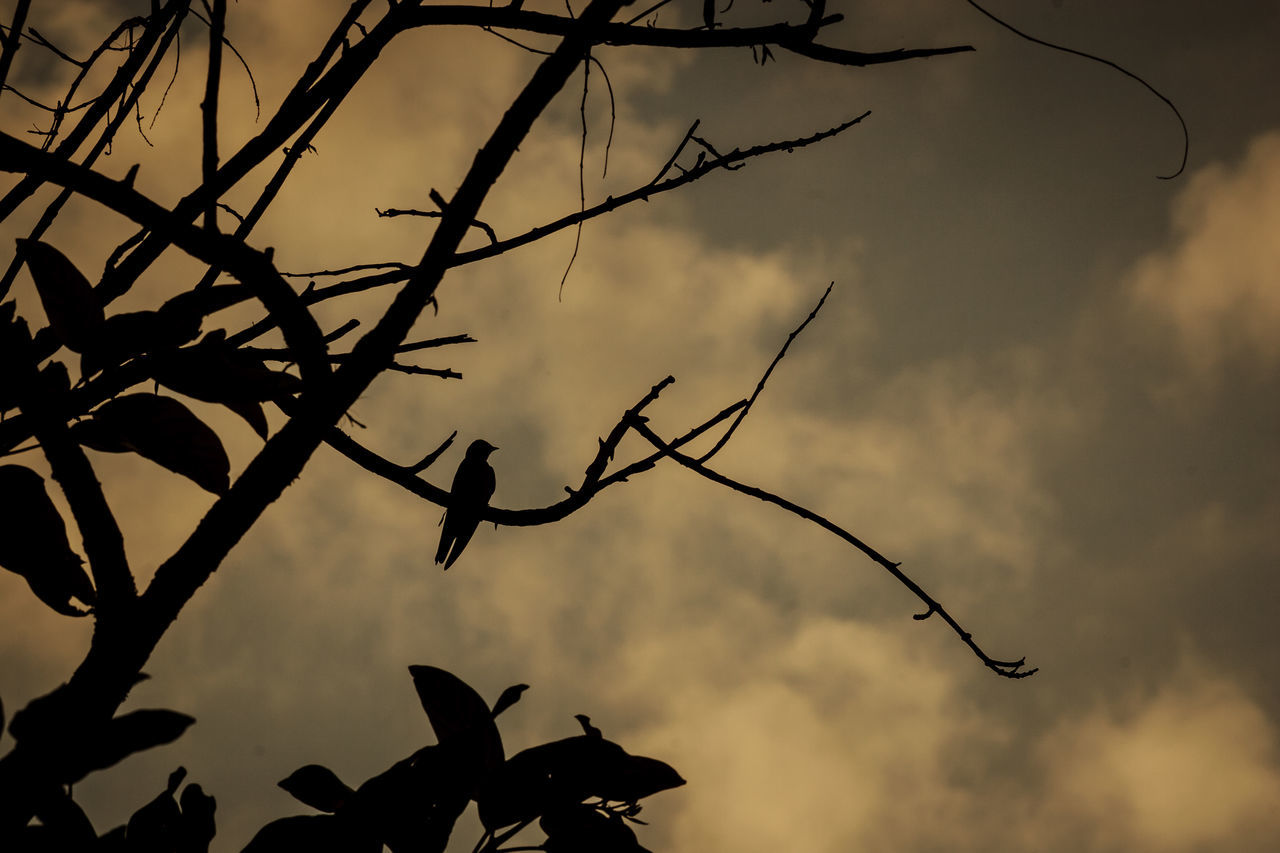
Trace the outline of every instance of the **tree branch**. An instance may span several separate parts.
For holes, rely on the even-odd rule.
[[[774,45],[822,62],[858,67],[973,51],[973,46],[960,45],[937,48],[905,49],[877,52],[862,52],[814,44],[813,39],[822,28],[844,20],[839,14],[809,20],[799,25],[782,23],[758,27],[703,29],[678,29],[641,26],[624,23],[610,23],[597,27],[592,36],[592,43],[616,46],[633,45],[678,48],[748,47],[764,44]],[[405,15],[410,26],[470,26],[563,36],[572,30],[576,21],[572,18],[508,7],[497,7],[432,5],[414,8]]]
[[[737,428],[741,423],[760,394],[773,370],[785,355],[790,345],[817,315],[834,285],[832,281],[814,308],[801,324],[791,332],[784,344],[764,373],[750,397],[733,422],[712,448],[698,458],[698,462],[703,463],[713,457],[730,439]]]
[[[30,0],[18,0],[8,31],[0,42],[0,92],[2,92],[15,56],[21,45],[21,37],[30,5]]]
[[[611,196],[601,203],[582,211],[577,211],[508,239],[481,248],[456,253],[451,265],[460,266],[484,260],[536,241],[564,229],[605,214],[637,201],[647,201],[653,197],[689,184],[717,170],[733,170],[750,160],[766,154],[802,148],[836,136],[858,124],[871,113],[867,112],[829,129],[803,137],[761,144],[744,150],[735,148],[726,154],[701,161],[693,167],[676,176],[662,180],[692,136],[696,122],[657,177],[650,183],[618,196]],[[406,280],[412,273],[412,268],[402,264],[380,263],[321,273],[335,275],[364,268],[393,268],[386,271],[317,288],[305,297],[306,304],[314,304],[323,300],[356,293]],[[254,336],[270,330],[269,321],[254,325]]]
[[[5,354],[4,363],[19,397],[17,401],[30,422],[32,433],[39,443],[53,475],[66,497],[82,539],[98,598],[97,611],[99,623],[113,629],[117,619],[128,617],[124,609],[136,598],[136,588],[129,568],[122,534],[83,448],[70,436],[65,414],[57,404],[62,394],[48,394],[43,386],[49,380],[38,371],[31,340],[25,321],[20,319],[0,325],[0,350]]]
[[[209,25],[209,57],[204,99],[201,104],[203,145],[202,156],[202,179],[205,184],[211,183],[216,175],[218,162],[217,143],[217,121],[223,38],[225,27],[226,0],[213,0]],[[210,196],[206,201],[204,213],[205,228],[211,232],[217,232],[216,216],[217,198]]]
[[[1013,661],[995,659],[986,654],[973,640],[971,635],[934,599],[900,569],[900,563],[891,561],[861,540],[824,517],[802,506],[762,489],[736,481],[707,467],[698,461],[681,453],[665,442],[640,419],[633,418],[629,425],[664,455],[707,479],[741,493],[778,506],[827,530],[855,547],[884,568],[926,605],[928,610],[915,618],[923,619],[933,614],[939,615],[986,666],[997,674],[1007,678],[1017,679],[1033,675],[1038,669],[1023,670],[1025,658]]]
[[[256,251],[230,236],[205,231],[179,220],[169,211],[135,190],[127,182],[111,180],[91,170],[37,149],[4,133],[0,133],[0,170],[26,173],[75,191],[131,219],[206,264],[218,264],[227,268],[250,289],[279,324],[306,380],[315,380],[330,373],[322,335],[314,319],[305,309],[297,295],[275,270],[268,254]]]

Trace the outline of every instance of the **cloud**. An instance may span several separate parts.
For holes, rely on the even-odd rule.
[[[1113,708],[1102,708],[1061,724],[1042,741],[1041,756],[1050,768],[1049,810],[1072,815],[1090,825],[1097,849],[1155,849],[1162,850],[1245,849],[1246,842],[1280,831],[1274,805],[1280,795],[1280,768],[1277,764],[1275,727],[1256,702],[1229,680],[1192,664],[1185,667],[1151,696]]]
[[[956,678],[910,648],[899,631],[832,619],[815,619],[778,638],[770,651],[748,662],[703,662],[704,670],[691,678],[683,672],[665,682],[666,706],[660,723],[628,736],[628,747],[656,755],[679,755],[678,769],[691,783],[654,807],[676,812],[662,821],[671,838],[661,846],[672,851],[721,850],[751,851],[881,849],[909,838],[946,837],[952,831],[943,820],[914,821],[911,814],[945,815],[961,810],[968,794],[947,782],[948,750],[967,737],[989,743],[970,708],[955,695]],[[626,668],[649,656],[674,662],[687,657],[696,628],[665,640],[652,637],[645,652],[634,647]]]
[[[1199,171],[1175,200],[1173,213],[1174,243],[1144,257],[1131,269],[1126,286],[1135,308],[1171,332],[1189,367],[1198,375],[1208,377],[1227,362],[1247,362],[1270,370],[1280,365],[1280,244],[1274,237],[1280,230],[1280,131],[1256,137],[1241,163],[1231,166],[1216,164]]]

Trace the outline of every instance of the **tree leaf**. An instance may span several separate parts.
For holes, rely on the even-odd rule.
[[[329,768],[316,764],[309,764],[298,769],[276,784],[303,803],[321,811],[332,813],[342,808],[356,793],[348,786]]]
[[[500,769],[489,778],[478,799],[479,815],[486,828],[492,830],[538,817],[553,808],[576,804],[591,795],[594,779],[600,774],[596,767],[609,764],[613,753],[621,757],[625,752],[620,746],[602,738],[581,735],[536,746],[522,751],[509,758]]]
[[[649,853],[646,849],[639,845],[634,832],[620,815],[603,813],[594,807],[582,803],[559,808],[544,815],[538,823],[548,837],[543,846],[546,853],[599,853],[604,850],[610,853]]]
[[[180,808],[174,796],[186,774],[185,768],[179,767],[168,778],[165,790],[132,814],[126,825],[125,836],[127,850],[142,853],[163,853],[174,849],[181,825],[182,817]]]
[[[201,316],[177,310],[167,311],[162,309],[117,314],[107,317],[98,336],[91,347],[83,352],[81,359],[81,375],[86,379],[101,370],[119,365],[131,358],[142,354],[176,348],[196,337],[200,332]]]
[[[88,740],[89,746],[81,751],[76,765],[67,781],[73,783],[96,771],[112,766],[132,754],[172,742],[182,735],[195,720],[188,715],[166,709],[141,709],[111,719],[99,734]],[[181,782],[180,776],[174,786]]]
[[[243,849],[242,853],[297,853],[302,850],[308,853],[378,853],[383,845],[377,840],[363,835],[347,821],[335,815],[303,815],[279,819],[266,824]]]
[[[18,246],[30,272],[51,327],[61,343],[76,352],[83,353],[92,347],[102,329],[104,321],[104,313],[101,301],[90,283],[68,258],[49,244],[35,240],[18,239]]]
[[[287,372],[270,370],[258,359],[226,343],[225,330],[219,329],[211,332],[195,345],[182,348],[155,359],[151,375],[161,384],[179,393],[208,402],[224,403],[234,400],[268,401],[301,391],[301,380]]]
[[[503,691],[495,702],[491,711],[491,715],[495,718],[513,705],[519,701],[524,691],[528,689],[529,685],[523,683],[510,686]]]
[[[585,734],[525,749],[507,760],[501,769],[490,777],[478,800],[481,822],[490,830],[539,817],[553,810],[571,807],[589,797],[621,802],[633,802],[658,791],[684,784],[684,780],[668,765],[660,761],[631,755],[617,744],[598,736]]]
[[[92,412],[89,420],[78,423],[70,430],[74,438],[91,448],[107,452],[132,451],[174,472],[187,477],[214,494],[224,494],[229,487],[229,460],[217,435],[178,400],[147,393],[140,393],[114,398]]]
[[[269,428],[267,420],[261,404],[252,400],[224,400],[221,404],[245,420],[264,441],[268,438]]]
[[[47,493],[43,478],[23,465],[1,465],[0,470],[0,492],[6,508],[0,513],[0,566],[23,576],[34,593],[49,607],[64,615],[84,616],[87,612],[70,603],[73,597],[92,607],[96,600],[94,587],[83,567],[83,559],[71,549],[63,519]]]
[[[192,783],[186,786],[180,797],[181,819],[177,849],[183,853],[207,853],[209,845],[216,834],[215,814],[216,810],[216,801],[214,797],[204,793],[200,785]]]
[[[686,782],[673,767],[657,759],[627,754],[599,778],[594,794],[606,800],[622,802],[634,802],[659,792],[684,785]]]
[[[409,669],[417,693],[438,740],[442,743],[476,730],[496,730],[489,707],[476,691],[456,676],[440,668],[424,665],[411,665]]]
[[[404,851],[444,853],[454,825],[466,808],[477,769],[465,750],[466,739],[456,739],[447,744],[434,745],[423,748],[362,784],[356,792],[350,806],[341,813],[397,853]]]

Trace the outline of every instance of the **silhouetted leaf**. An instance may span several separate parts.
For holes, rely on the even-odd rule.
[[[73,351],[82,353],[92,346],[100,333],[104,322],[103,307],[91,284],[66,256],[49,244],[38,241],[18,239],[18,246],[30,272],[51,327],[61,343]]]
[[[0,566],[23,576],[34,593],[49,607],[64,615],[83,616],[86,612],[69,603],[73,597],[90,606],[95,603],[95,591],[83,565],[83,559],[71,550],[63,519],[47,493],[43,478],[23,465],[1,465],[0,470],[0,493],[5,508],[0,512]]]
[[[268,438],[269,428],[267,420],[261,404],[252,400],[225,400],[221,403],[227,408],[245,420],[251,427],[264,441]]]
[[[195,720],[190,716],[166,709],[143,709],[126,713],[109,721],[99,735],[91,739],[91,746],[82,754],[68,781],[75,782],[92,772],[110,767],[134,753],[172,742],[182,735]]]
[[[594,807],[582,804],[577,804],[558,808],[545,814],[538,823],[548,837],[543,846],[546,853],[649,853],[646,849],[639,845],[634,832],[620,815],[603,813]]]
[[[192,480],[213,494],[224,494],[229,487],[229,460],[217,435],[177,400],[147,393],[120,396],[105,403],[91,413],[91,418],[73,426],[71,432],[76,440],[94,449],[106,452],[132,451]]]
[[[425,747],[361,784],[348,808],[342,811],[396,853],[403,851],[427,851],[443,853],[455,823],[467,805],[477,768],[465,751],[466,739],[458,739],[450,743]]]
[[[309,764],[300,768],[278,783],[280,787],[305,804],[324,812],[336,812],[351,799],[355,792],[348,786],[329,768],[316,764]]]
[[[92,824],[81,808],[61,786],[40,781],[38,794],[35,798],[35,813],[46,831],[42,841],[51,845],[46,850],[71,851],[85,849],[96,842],[97,836]]]
[[[242,853],[379,853],[383,844],[376,839],[364,837],[348,822],[335,815],[307,815],[282,818],[265,825],[243,849]]]
[[[116,366],[133,357],[146,353],[176,348],[199,335],[201,320],[199,314],[177,309],[168,310],[163,306],[160,310],[123,313],[107,317],[93,345],[82,353],[81,374],[86,379],[100,370]]]
[[[530,687],[526,684],[517,684],[508,687],[503,691],[495,702],[491,711],[491,715],[496,718],[500,714],[519,701],[523,692]]]
[[[626,755],[620,746],[602,738],[581,735],[525,749],[508,759],[500,769],[491,776],[480,793],[478,804],[481,821],[490,830],[539,817],[551,808],[576,804],[592,794],[593,783],[599,775],[597,767],[609,764],[612,757]]]
[[[419,698],[439,742],[450,747],[452,755],[458,755],[462,765],[469,771],[466,792],[470,797],[485,776],[502,766],[504,757],[501,738],[488,706],[476,691],[460,679],[445,670],[430,666],[416,665],[408,667]]]
[[[602,731],[591,723],[589,716],[584,714],[575,714],[574,717],[579,723],[583,730],[584,734],[594,737],[603,737]]]
[[[673,767],[657,759],[627,754],[624,758],[609,768],[608,772],[602,775],[594,794],[606,800],[622,802],[634,802],[659,792],[687,784]]]
[[[133,814],[127,823],[125,836],[127,849],[133,853],[168,853],[175,849],[180,829],[181,812],[174,795],[186,775],[186,768],[178,767],[168,778],[165,790]]]
[[[598,797],[609,801],[630,802],[685,782],[673,769],[660,761],[630,755],[620,746],[602,737],[584,734],[526,749],[508,759],[500,770],[489,778],[478,799],[479,815],[485,827],[491,830],[539,817],[552,810],[572,806],[589,797]]]
[[[178,853],[207,853],[209,845],[216,834],[215,814],[216,810],[216,798],[204,793],[200,785],[192,783],[186,786],[180,797],[181,819],[177,848]]]
[[[440,668],[424,665],[409,666],[415,689],[438,740],[442,743],[459,736],[477,730],[497,729],[492,722],[492,715],[487,705],[477,692],[456,676]]]
[[[163,385],[179,393],[208,402],[224,403],[235,400],[262,402],[297,393],[301,388],[301,380],[286,372],[269,370],[260,360],[239,350],[227,343],[224,330],[218,329],[209,333],[197,344],[179,349],[156,359],[152,369],[152,376]]]

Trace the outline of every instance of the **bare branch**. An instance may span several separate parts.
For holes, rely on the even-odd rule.
[[[179,32],[187,4],[171,0],[153,26],[149,25],[137,47],[99,96],[103,104],[97,103],[86,113],[54,152],[54,156],[68,159],[105,113],[113,99],[123,98],[122,108],[115,118],[110,120],[91,150],[81,159],[80,167],[90,168],[107,147],[132,106],[141,95],[171,43]],[[5,218],[44,182],[38,175],[27,173],[0,202],[0,220]],[[64,189],[46,208],[28,236],[30,240],[40,239],[72,194]],[[16,256],[0,279],[0,298],[7,294],[17,273],[19,265]],[[157,46],[154,55],[126,96],[125,92],[146,53],[146,46],[153,43]],[[38,333],[35,338],[37,350],[43,351],[45,345]],[[158,26],[164,33],[153,32]]]
[[[597,454],[585,471],[583,482],[578,491],[585,492],[594,489],[627,430],[630,423],[641,418],[641,411],[655,400],[664,389],[675,382],[674,376],[668,375],[651,389],[636,405],[627,410],[606,439],[600,440]],[[575,493],[565,487],[571,496]]]
[[[843,21],[842,15],[832,15],[798,25],[784,23],[748,28],[682,29],[640,26],[629,23],[608,23],[596,27],[591,37],[591,43],[617,46],[632,45],[678,48],[748,47],[756,45],[774,45],[822,62],[858,67],[973,51],[972,45],[958,45],[939,48],[905,49],[876,52],[862,52],[815,44],[813,40],[821,28]],[[406,14],[410,26],[470,26],[558,35],[564,35],[572,30],[576,22],[574,18],[535,12],[509,7],[451,6],[418,6]]]
[[[750,397],[733,422],[712,448],[697,459],[702,464],[715,455],[730,439],[762,391],[773,370],[786,354],[788,348],[804,329],[818,314],[835,284],[831,282],[814,308],[800,325],[792,331],[778,353],[768,367]]]
[[[741,493],[778,506],[827,530],[855,547],[884,568],[926,605],[928,609],[921,619],[933,614],[939,615],[987,667],[999,675],[1014,679],[1027,677],[1037,672],[1038,668],[1023,670],[1025,658],[1013,661],[995,659],[986,654],[973,640],[971,635],[934,599],[900,569],[900,563],[891,561],[861,540],[824,517],[802,506],[762,489],[736,481],[707,467],[698,461],[677,451],[652,431],[642,419],[632,418],[629,425],[664,455],[707,479]]]
[[[484,260],[536,241],[556,232],[610,212],[637,201],[646,201],[655,196],[684,186],[720,169],[731,170],[754,158],[779,151],[789,152],[836,136],[858,124],[871,113],[867,111],[860,115],[832,128],[804,137],[773,142],[754,146],[745,150],[735,149],[718,158],[704,160],[694,167],[676,176],[661,180],[682,149],[686,146],[698,124],[694,123],[668,164],[654,181],[619,196],[611,196],[598,205],[568,215],[492,245],[455,254],[451,266],[459,266]],[[371,267],[391,267],[392,271],[379,273],[318,288],[306,298],[307,304],[356,293],[407,280],[411,274],[411,268],[390,263],[352,267],[350,271]],[[260,334],[270,329],[269,323],[256,326],[253,333]],[[331,274],[341,274],[345,271],[335,271]]]
[[[426,455],[423,459],[411,466],[409,466],[405,469],[407,474],[415,475],[431,466],[451,445],[457,436],[457,432],[455,429],[436,449]]]
[[[475,343],[476,339],[467,334],[456,335],[434,338],[421,341],[403,344],[396,348],[396,352],[401,353],[462,343]]]
[[[30,0],[18,0],[9,28],[0,42],[0,93],[4,90],[9,71],[12,65],[13,59],[21,45],[21,36],[30,5]]]
[[[494,506],[486,506],[481,514],[481,520],[504,526],[519,527],[539,526],[559,521],[585,506],[596,495],[610,486],[628,482],[630,477],[654,468],[663,455],[659,452],[640,459],[596,480],[590,487],[575,490],[565,487],[568,497],[548,506],[520,509],[505,509]],[[393,462],[365,447],[338,428],[334,427],[325,434],[324,442],[367,471],[396,484],[413,494],[437,506],[447,506],[449,492],[414,475],[424,465],[403,466]],[[720,424],[746,404],[741,400],[722,410],[668,445],[675,449],[697,439]],[[295,403],[286,399],[277,402],[288,415]],[[621,422],[614,430],[626,428]],[[603,441],[597,458],[605,445]]]
[[[220,15],[225,19],[225,0],[221,0],[224,10],[219,14],[217,1],[212,9],[210,18],[206,19],[197,12],[192,12],[193,16],[205,23],[211,30],[211,40],[213,36],[213,31],[216,26],[219,31],[218,40],[219,47],[224,46],[231,50],[245,71],[248,78],[255,103],[255,119],[259,118],[261,113],[261,106],[255,78],[248,63],[231,41],[224,36],[224,26],[216,20]],[[207,0],[202,0],[208,10]]]
[[[214,0],[211,12],[208,67],[204,100],[201,104],[203,123],[202,179],[207,184],[213,180],[218,167],[217,140],[217,120],[223,36],[225,26],[226,0]],[[205,228],[213,233],[217,231],[216,217],[217,199],[211,195],[206,201],[204,212]]]
[[[430,218],[443,218],[443,206],[439,211],[426,211],[415,209],[388,208],[382,209],[375,208],[375,214],[382,218],[392,218],[402,216],[414,216]],[[495,231],[491,226],[481,220],[473,220],[472,225],[484,232],[492,244],[498,243],[498,239]],[[390,266],[388,265],[376,265],[380,266]]]
[[[1026,33],[1004,20],[998,17],[973,0],[966,0],[969,5],[988,18],[1026,41],[1093,61],[1111,68],[1136,81],[1167,105],[1172,111],[1179,122],[1183,138],[1183,145],[1180,163],[1177,169],[1169,175],[1157,175],[1157,179],[1168,180],[1176,178],[1185,170],[1189,151],[1189,130],[1179,110],[1171,100],[1155,88],[1143,78],[1112,61],[1080,50],[1049,42]]]

